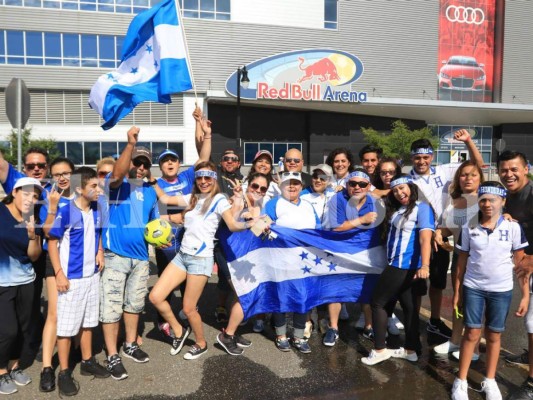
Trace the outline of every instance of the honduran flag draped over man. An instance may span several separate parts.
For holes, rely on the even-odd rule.
[[[373,288],[379,276],[387,264],[385,249],[381,242],[380,228],[360,229],[344,232],[337,232],[317,230],[295,230],[272,225],[271,230],[278,236],[272,240],[257,238],[249,231],[233,233],[228,231],[218,232],[227,258],[233,284],[247,318],[260,313],[273,312],[295,312],[304,313],[318,305],[337,302],[357,302],[370,303]]]
[[[179,9],[178,0],[165,0],[146,11],[139,14],[132,20],[123,44],[122,60],[117,70],[101,76],[90,91],[89,105],[99,113],[105,121],[102,127],[105,131],[111,128],[134,109],[140,102],[151,101],[163,103],[171,103],[170,93],[183,92],[193,87],[191,76],[191,72]]]

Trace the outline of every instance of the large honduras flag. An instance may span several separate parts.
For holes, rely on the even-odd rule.
[[[243,308],[246,318],[260,313],[273,312],[305,312],[318,305],[335,302],[370,302],[372,291],[379,275],[387,264],[385,249],[381,244],[380,232],[378,228],[340,232],[313,230],[295,230],[274,225],[270,228],[277,234],[277,238],[264,241],[256,237],[249,231],[234,233],[223,232],[220,236],[226,255],[233,283]]]
[[[123,46],[122,62],[117,70],[101,76],[92,88],[89,101],[89,105],[99,113],[105,121],[101,128],[108,129],[112,127],[133,110],[135,106],[144,101],[153,101],[163,103],[171,103],[170,94],[184,91],[193,88],[187,53],[179,12],[178,0],[165,0],[145,12],[137,15],[130,24]]]

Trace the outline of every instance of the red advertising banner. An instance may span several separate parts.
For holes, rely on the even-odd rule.
[[[495,16],[496,0],[440,0],[439,33],[438,97],[441,100],[484,102],[492,102],[494,63]]]

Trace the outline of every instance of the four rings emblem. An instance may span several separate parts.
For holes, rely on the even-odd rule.
[[[485,20],[485,15],[482,9],[478,8],[459,6],[451,5],[446,8],[446,18],[451,22],[481,25]]]

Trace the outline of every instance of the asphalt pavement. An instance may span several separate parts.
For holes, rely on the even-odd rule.
[[[151,356],[147,364],[138,364],[128,359],[123,360],[130,377],[122,381],[95,379],[79,375],[79,363],[73,371],[81,387],[76,399],[324,399],[410,399],[448,399],[458,363],[450,357],[433,355],[432,347],[446,340],[427,333],[425,329],[429,306],[427,296],[423,301],[421,324],[423,351],[418,363],[393,359],[371,367],[361,364],[361,358],[367,355],[373,344],[354,327],[361,309],[357,304],[347,304],[351,319],[340,322],[340,339],[334,347],[326,347],[321,344],[321,335],[315,332],[310,339],[312,354],[301,354],[295,351],[284,353],[277,350],[273,343],[274,333],[268,323],[263,334],[253,333],[251,321],[238,331],[254,343],[240,356],[229,356],[216,342],[216,336],[222,327],[216,321],[214,314],[217,296],[216,288],[217,276],[213,274],[199,303],[209,347],[208,353],[196,360],[188,361],[182,358],[193,341],[189,338],[181,353],[175,356],[170,356],[170,345],[157,330],[154,310],[148,302],[140,328],[143,341],[142,348]],[[507,365],[503,360],[505,352],[520,353],[527,342],[522,320],[510,315],[502,342],[502,355],[498,370],[497,381],[504,397],[518,387],[527,376],[527,369]],[[8,398],[13,399],[54,399],[59,395],[57,390],[51,393],[39,393],[38,386],[41,364],[36,362],[27,370],[34,381]],[[469,376],[469,399],[483,399],[483,395],[478,392],[484,369],[484,349],[482,345],[481,360],[473,364]],[[96,332],[94,340],[95,356],[101,363],[104,359],[101,333]],[[451,289],[446,289],[444,297],[443,318],[451,316]],[[390,338],[390,347],[402,345],[402,336]],[[516,288],[513,302],[517,303],[520,291]],[[149,282],[151,287],[158,278],[154,273]],[[177,311],[181,302],[179,298],[173,305]],[[397,315],[401,316],[401,310],[397,309]]]

